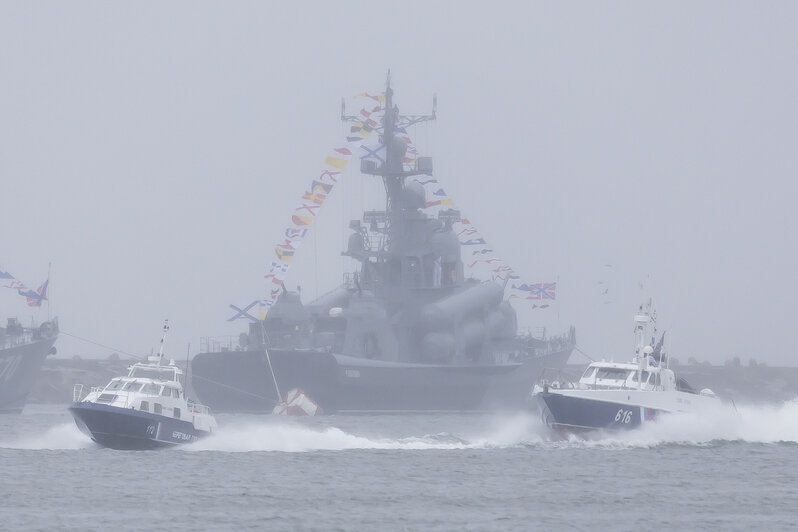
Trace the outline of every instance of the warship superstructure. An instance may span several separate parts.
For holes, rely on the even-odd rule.
[[[409,144],[395,132],[402,130],[389,79],[384,96],[384,114],[379,125],[381,157],[361,159],[360,173],[383,181],[386,197],[385,210],[364,212],[361,219],[350,221],[351,234],[343,254],[357,261],[356,271],[344,274],[343,284],[308,304],[302,302],[299,293],[282,288],[264,319],[251,319],[249,332],[241,335],[238,346],[197,353],[191,364],[192,385],[203,401],[218,411],[271,410],[288,389],[300,388],[326,412],[468,411],[523,407],[529,389],[544,367],[563,367],[575,344],[574,328],[561,336],[545,338],[519,334],[515,310],[504,298],[505,286],[497,281],[466,278],[460,241],[452,226],[461,220],[460,212],[452,208],[440,209],[434,217],[423,210],[427,205],[426,190],[415,176],[432,176],[432,159],[418,156],[408,169],[406,153]],[[432,115],[413,118],[413,123],[436,118]]]

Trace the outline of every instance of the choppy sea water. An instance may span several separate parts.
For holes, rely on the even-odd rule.
[[[798,401],[784,404],[721,410],[704,418],[685,416],[665,418],[637,431],[562,439],[549,432],[534,415],[415,415],[300,418],[280,418],[264,415],[219,415],[220,432],[200,442],[175,449],[137,452],[102,450],[78,431],[64,405],[28,406],[21,416],[0,416],[0,530],[442,530],[784,530],[798,527]]]

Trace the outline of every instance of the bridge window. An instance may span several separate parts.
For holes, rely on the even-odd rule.
[[[143,387],[142,392],[142,393],[150,395],[159,395],[160,389],[160,385],[159,385],[152,383],[148,383]]]
[[[600,379],[625,380],[624,381],[628,378],[630,371],[625,369],[617,368],[599,368],[597,374],[597,378]]]
[[[121,380],[117,380],[115,379],[110,382],[105,389],[105,391],[110,391],[119,390],[124,384]]]
[[[141,411],[149,411],[149,406],[148,401],[141,401],[140,408]]]
[[[173,416],[176,418],[180,418],[181,416],[181,412],[179,408],[175,407],[173,410]]]
[[[162,412],[162,405],[157,403],[155,403],[154,406],[154,413],[157,414],[161,414]]]
[[[144,384],[137,382],[133,381],[129,381],[131,382],[126,383],[122,389],[124,391],[132,392],[136,392],[140,390],[143,385]]]
[[[158,369],[148,368],[141,368],[139,367],[134,369],[130,376],[134,377],[165,381],[175,380],[175,370],[170,367],[162,367]]]

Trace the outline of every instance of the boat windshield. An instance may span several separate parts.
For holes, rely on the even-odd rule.
[[[156,384],[152,383],[148,383],[143,387],[142,392],[143,394],[152,395],[159,395],[161,387],[161,385]]]
[[[596,379],[602,379],[621,380],[625,381],[629,377],[630,370],[619,368],[599,368],[597,374]]]
[[[589,366],[584,373],[582,377],[582,378],[586,379],[588,378],[592,378],[596,370],[596,367],[590,366]]]
[[[143,384],[135,381],[131,381],[126,383],[122,389],[122,391],[132,392],[136,392],[140,390]]]
[[[105,391],[113,391],[118,390],[122,388],[124,384],[120,379],[114,379],[106,386]]]
[[[156,368],[147,368],[135,367],[130,376],[137,378],[149,378],[154,380],[167,381],[172,381],[176,380],[175,375],[175,368],[164,367]]]

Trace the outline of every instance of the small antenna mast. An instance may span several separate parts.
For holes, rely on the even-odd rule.
[[[157,356],[158,360],[158,365],[160,365],[162,360],[166,335],[170,328],[168,323],[168,319],[164,320],[163,332],[162,337],[160,341],[159,351]]]
[[[189,388],[189,375],[190,363],[189,359],[190,351],[190,341],[187,346],[186,359],[186,366],[184,379],[185,381],[184,392],[184,396],[188,398],[189,392],[188,394]]]

